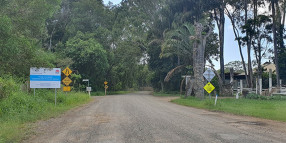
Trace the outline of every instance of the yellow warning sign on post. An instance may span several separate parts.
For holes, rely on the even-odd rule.
[[[103,83],[106,85],[109,83],[106,81]]]
[[[67,92],[71,91],[71,87],[69,86],[64,86],[63,89],[63,91]]]
[[[65,77],[62,81],[67,87],[72,81],[69,77]]]
[[[210,93],[216,88],[210,83],[211,82],[207,83],[204,87],[205,90],[209,93]]]
[[[62,72],[67,76],[68,76],[72,73],[71,68],[70,70],[68,66],[67,68],[65,68]]]

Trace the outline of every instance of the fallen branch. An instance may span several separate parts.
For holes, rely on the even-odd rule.
[[[185,67],[185,65],[181,65],[176,67],[175,68],[170,71],[169,71],[164,80],[164,82],[169,82],[169,81],[173,76],[176,70],[180,69],[184,67]]]

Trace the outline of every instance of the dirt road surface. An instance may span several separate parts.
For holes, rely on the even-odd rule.
[[[247,117],[207,111],[178,105],[168,102],[170,98],[162,97],[155,97],[150,95],[146,92],[140,92],[131,94],[99,97],[94,97],[94,101],[84,106],[69,111],[60,117],[44,121],[37,122],[37,128],[33,136],[23,142],[42,143],[218,143],[222,142],[241,143],[254,143],[258,142],[263,143],[277,142],[286,143],[286,123]]]

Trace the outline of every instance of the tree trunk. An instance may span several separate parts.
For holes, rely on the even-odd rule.
[[[220,75],[222,79],[223,83],[225,83],[225,79],[224,64],[224,36],[225,18],[224,13],[225,5],[223,0],[221,3],[218,12],[219,10],[219,15],[217,15],[216,10],[215,8],[214,12],[215,16],[215,20],[216,20],[219,31],[219,37],[220,53]]]
[[[194,41],[193,48],[194,61],[193,66],[194,64],[194,82],[195,82],[194,86],[194,90],[195,96],[201,99],[205,98],[204,97],[204,88],[203,90],[204,84],[204,77],[203,79],[204,67],[205,63],[204,62],[205,49],[207,37],[209,36],[212,31],[210,27],[208,34],[204,35],[203,34],[204,26],[200,23],[195,23],[195,29],[196,33],[195,38],[196,36],[196,41]]]
[[[251,53],[251,45],[252,35],[248,32],[246,32],[247,42],[247,46],[248,62],[248,71],[249,79],[248,77],[249,81],[249,87],[252,88],[253,88],[253,73],[252,68]],[[247,7],[248,3],[248,0],[245,0],[244,10],[245,12],[245,25],[247,24],[248,16],[248,7],[247,9],[248,5]]]
[[[231,21],[233,29],[233,31],[235,35],[235,37],[237,40],[239,48],[241,59],[243,65],[244,73],[245,71],[245,76],[247,84],[248,86],[249,84],[249,83],[247,71],[245,62],[244,57],[242,53],[242,49],[241,38],[240,40],[239,36],[240,38],[239,33],[235,24],[234,18],[233,18],[228,10],[229,9],[226,9],[227,13],[228,16]]]
[[[184,80],[181,81],[180,88],[180,94],[182,95],[183,90],[183,86],[184,82],[186,79],[186,77],[182,79]],[[185,86],[187,86],[186,84]]]
[[[276,67],[276,75],[277,83],[277,87],[280,87],[280,83],[279,80],[280,82],[279,69],[279,63],[278,54],[277,39],[277,32],[276,28],[277,22],[275,16],[276,18],[276,13],[275,2],[272,0],[271,2],[272,12],[273,26],[272,24],[273,36],[274,52],[275,60],[274,60]]]
[[[191,96],[194,86],[194,79],[192,78],[190,78],[187,83],[186,85],[186,89],[185,98],[189,97],[190,96]]]
[[[164,83],[161,79],[160,82],[161,88],[161,92],[165,91],[164,90]]]

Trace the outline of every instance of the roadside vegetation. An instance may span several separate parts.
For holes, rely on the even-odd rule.
[[[66,94],[59,89],[57,92],[57,106],[55,106],[55,91],[47,89],[36,89],[36,96],[33,95],[33,92],[28,92],[23,90],[19,90],[21,86],[18,82],[11,77],[8,76],[4,78],[0,78],[0,96],[1,94],[0,103],[0,143],[5,142],[19,142],[26,137],[32,133],[31,127],[32,128],[31,124],[39,120],[43,120],[55,117],[72,108],[82,104],[88,103],[92,99],[86,93],[76,92],[71,92]]]
[[[197,98],[193,97],[189,97],[185,99],[183,98],[176,99],[171,101],[171,102],[182,105],[187,106],[203,109],[206,109],[212,111],[218,111],[239,115],[257,117],[266,119],[275,120],[286,122],[286,98],[279,96],[268,97],[266,98],[261,96],[251,95],[249,97],[243,98],[238,99],[238,100],[234,98],[228,98],[218,99],[216,107],[214,104],[215,100],[216,99],[212,99],[206,98],[205,100],[201,100]]]

